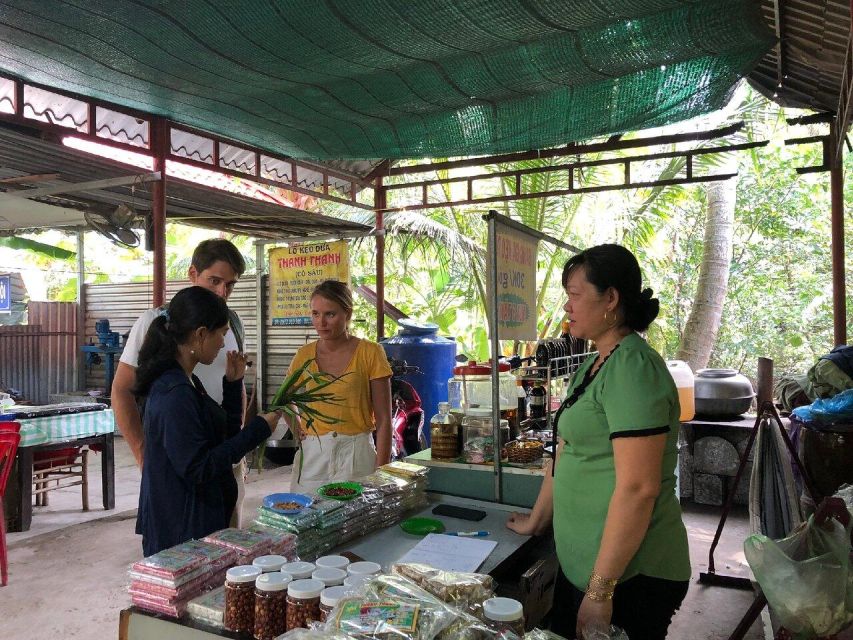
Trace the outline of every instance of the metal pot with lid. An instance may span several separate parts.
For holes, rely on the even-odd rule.
[[[707,416],[733,416],[742,414],[749,410],[755,394],[751,383],[747,377],[732,369],[714,369],[710,368],[698,370],[695,375],[694,385],[695,405],[695,413]]]

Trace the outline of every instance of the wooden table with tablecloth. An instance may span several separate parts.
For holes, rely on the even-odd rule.
[[[54,408],[42,407],[12,407],[3,417],[12,418],[21,425],[20,431],[21,439],[16,460],[4,500],[8,532],[26,531],[30,528],[33,510],[32,495],[34,456],[39,453],[74,447],[90,446],[101,452],[103,507],[108,510],[115,508],[114,434],[115,425],[112,411],[103,405],[82,407],[74,405],[65,405]]]

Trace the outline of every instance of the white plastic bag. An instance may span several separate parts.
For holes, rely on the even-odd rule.
[[[775,541],[759,534],[749,536],[744,544],[746,558],[768,602],[784,627],[797,637],[830,636],[840,631],[853,621],[853,576],[850,565],[850,529],[831,517],[819,526],[815,524],[813,516],[788,537]]]

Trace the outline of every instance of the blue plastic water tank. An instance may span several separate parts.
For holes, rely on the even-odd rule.
[[[428,442],[430,435],[428,422],[437,412],[438,403],[448,400],[447,380],[451,378],[456,356],[456,342],[437,335],[438,326],[430,323],[419,323],[410,319],[402,319],[397,322],[401,326],[397,335],[380,341],[388,357],[405,361],[409,365],[419,367],[420,373],[409,374],[400,378],[413,386],[420,397],[425,415],[425,423],[424,434]]]

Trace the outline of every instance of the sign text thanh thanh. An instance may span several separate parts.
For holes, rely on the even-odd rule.
[[[349,282],[348,246],[346,242],[320,242],[308,244],[301,244],[271,249],[269,254],[271,311],[272,324],[276,326],[307,326],[311,324],[309,305],[311,293],[316,285],[327,279]]]

